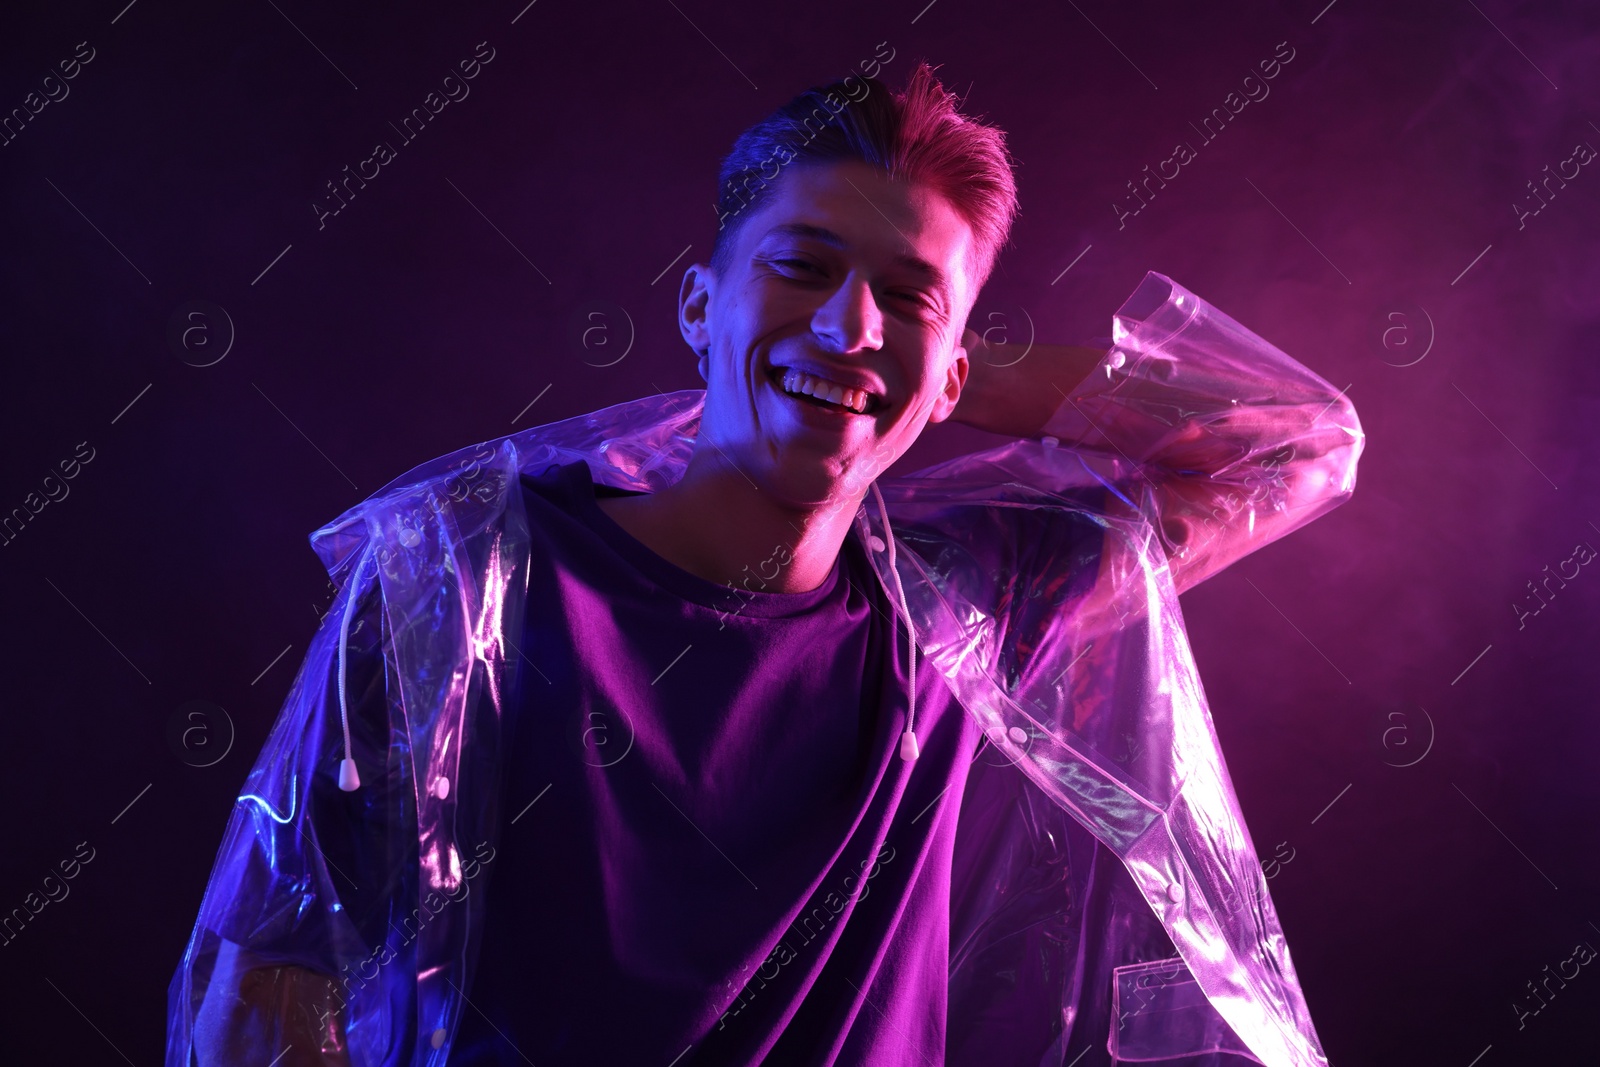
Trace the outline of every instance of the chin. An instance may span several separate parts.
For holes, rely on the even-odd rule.
[[[792,456],[786,462],[780,458],[776,464],[746,471],[762,493],[783,506],[798,511],[815,511],[827,505],[846,501],[848,489],[846,469],[838,457],[809,457],[802,459]],[[865,491],[864,481],[860,488]]]

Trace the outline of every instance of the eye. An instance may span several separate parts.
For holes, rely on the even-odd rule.
[[[789,268],[799,268],[819,276],[827,274],[826,269],[806,260],[795,258],[781,258],[768,261],[774,265]],[[931,299],[917,291],[891,293],[887,295],[909,302],[912,307],[933,309],[934,305]]]

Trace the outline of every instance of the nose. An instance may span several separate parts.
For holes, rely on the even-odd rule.
[[[870,286],[864,279],[852,272],[813,315],[813,332],[829,342],[833,351],[843,354],[866,350],[876,350],[882,347],[883,315]]]

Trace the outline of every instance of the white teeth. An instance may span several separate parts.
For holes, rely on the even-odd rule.
[[[865,413],[871,396],[864,390],[852,389],[807,373],[785,368],[782,380],[782,387],[786,392],[810,396],[848,409],[859,414]]]

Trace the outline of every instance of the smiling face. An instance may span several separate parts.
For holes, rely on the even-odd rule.
[[[945,420],[955,406],[967,373],[967,356],[958,344],[972,302],[973,232],[946,199],[927,188],[891,181],[871,165],[851,160],[786,167],[771,194],[739,228],[727,271],[719,277],[702,263],[688,269],[680,296],[680,326],[692,349],[709,351],[700,361],[708,386],[699,436],[765,491],[794,507],[813,507],[831,501],[860,498],[869,483],[910,448],[927,423]]]

